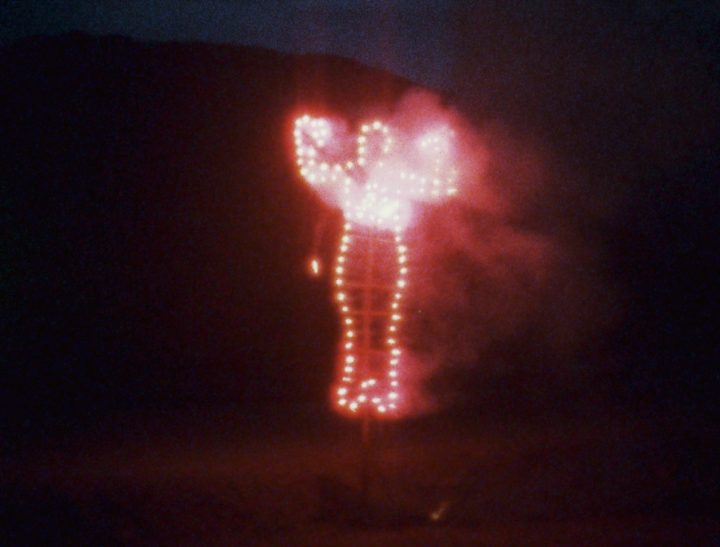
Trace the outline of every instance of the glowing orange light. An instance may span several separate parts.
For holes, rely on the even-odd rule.
[[[315,277],[319,276],[321,272],[321,264],[318,258],[312,257],[308,264],[309,273]]]

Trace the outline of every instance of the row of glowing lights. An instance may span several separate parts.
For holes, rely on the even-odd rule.
[[[344,330],[343,345],[343,364],[341,384],[336,391],[338,405],[355,414],[362,406],[372,404],[380,415],[396,410],[399,398],[399,364],[402,351],[398,346],[398,329],[402,317],[400,313],[400,302],[406,285],[407,265],[407,247],[402,243],[401,228],[396,228],[394,237],[397,251],[398,269],[399,273],[392,300],[386,342],[390,355],[387,377],[389,384],[389,390],[386,397],[377,394],[379,387],[377,378],[364,378],[360,383],[359,393],[351,395],[350,390],[359,383],[356,377],[357,353],[355,323],[345,287],[345,266],[352,239],[351,233],[352,224],[348,221],[344,227],[336,269],[335,284],[337,288],[337,299],[339,303]]]
[[[331,164],[320,160],[318,149],[324,148],[332,136],[329,120],[304,115],[295,121],[294,134],[298,167],[302,176],[312,184],[339,183],[343,185],[342,207],[348,219],[367,220],[379,225],[386,225],[399,222],[400,200],[409,195],[415,197],[438,197],[443,193],[451,196],[457,192],[454,183],[457,176],[456,170],[449,168],[446,176],[442,173],[449,148],[448,139],[451,135],[448,131],[436,132],[420,140],[420,149],[433,155],[433,176],[429,178],[411,171],[389,172],[381,177],[382,183],[374,179],[359,188],[356,180],[347,173],[368,165],[368,146],[374,132],[382,139],[379,144],[380,156],[373,165],[380,169],[387,168],[382,158],[391,152],[394,142],[387,125],[378,120],[362,125],[357,140],[357,160]],[[398,186],[397,181],[413,183],[408,192]]]

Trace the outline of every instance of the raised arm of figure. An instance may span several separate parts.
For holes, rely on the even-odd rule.
[[[309,183],[316,186],[343,183],[348,179],[344,166],[339,162],[332,162],[329,157],[328,146],[333,138],[331,122],[324,118],[317,118],[306,114],[295,120],[294,137],[297,165],[301,176]]]

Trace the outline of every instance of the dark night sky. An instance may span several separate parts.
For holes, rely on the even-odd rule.
[[[53,33],[76,30],[100,34],[120,34],[147,40],[190,40],[257,45],[290,52],[331,53],[358,59],[368,64],[390,69],[394,72],[434,86],[442,85],[452,64],[453,50],[452,34],[448,34],[447,29],[452,10],[443,1],[400,2],[276,1],[135,1],[100,1],[76,0],[62,3],[32,2],[11,2],[11,8],[5,10],[0,36],[6,40],[30,34]]]
[[[477,55],[475,48],[504,50],[544,48],[557,39],[567,40],[569,46],[599,48],[625,34],[691,42],[701,49],[716,46],[715,30],[720,14],[716,2],[637,2],[625,7],[607,7],[598,2],[473,2],[437,0],[388,1],[374,0],[355,1],[307,0],[288,2],[277,0],[234,1],[230,0],[70,0],[63,2],[46,2],[38,0],[5,1],[0,20],[0,40],[7,41],[34,34],[53,34],[74,30],[100,34],[118,34],[144,40],[197,41],[257,45],[288,52],[330,53],[352,58],[393,72],[429,86],[467,94],[468,83],[475,85],[482,81],[482,71],[468,67]]]

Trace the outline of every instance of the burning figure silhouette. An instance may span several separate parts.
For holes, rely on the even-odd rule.
[[[430,126],[417,136],[407,132],[399,134],[380,120],[362,124],[356,137],[346,137],[339,125],[329,119],[303,115],[295,120],[294,135],[297,165],[301,176],[327,200],[342,209],[345,221],[334,269],[335,300],[340,314],[343,332],[338,351],[338,374],[333,390],[335,404],[340,411],[353,415],[393,416],[399,413],[403,405],[401,335],[402,305],[408,277],[408,257],[404,234],[411,221],[414,202],[436,201],[456,193],[455,181],[458,173],[452,166],[453,152],[453,132],[446,126]],[[313,261],[312,270],[318,273],[318,263]]]

